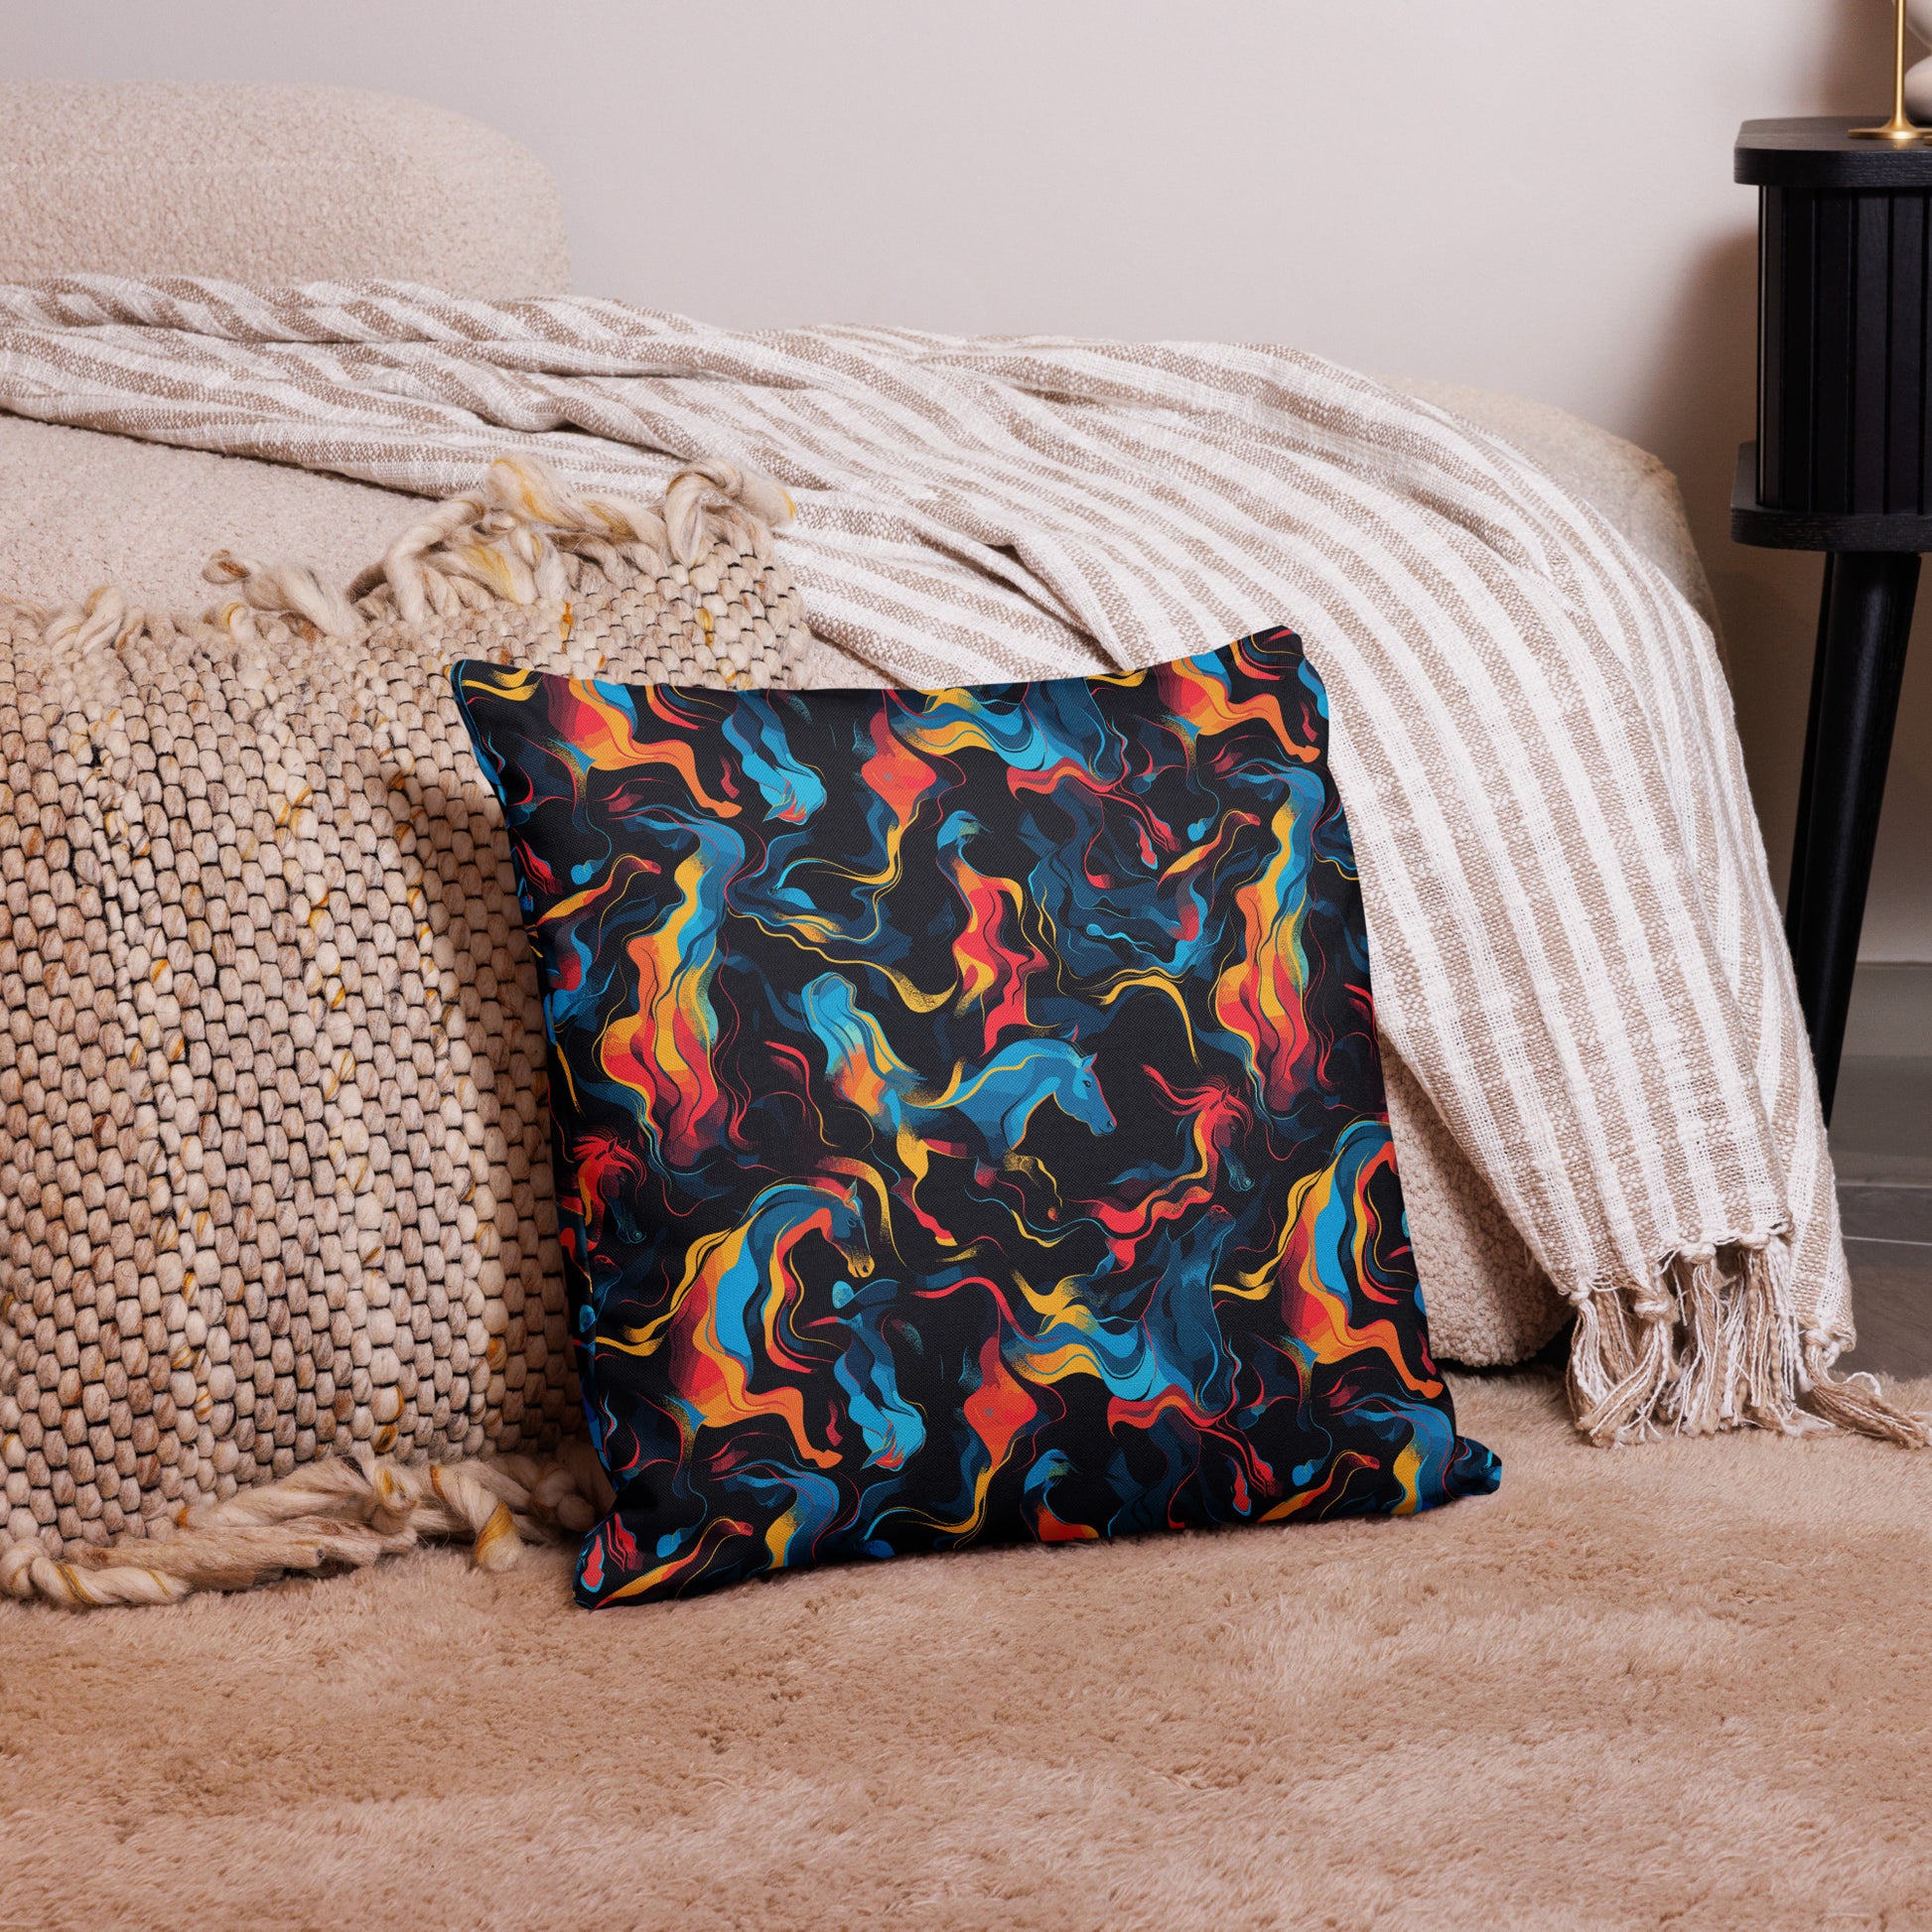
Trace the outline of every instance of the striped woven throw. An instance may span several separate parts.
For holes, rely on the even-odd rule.
[[[850,327],[739,334],[618,303],[563,299],[487,304],[403,284],[280,287],[83,277],[0,289],[0,408],[41,419],[294,464],[430,495],[462,491],[502,452],[533,454],[576,486],[652,497],[687,460],[718,456],[775,476],[798,504],[783,546],[814,630],[898,680],[922,686],[1146,666],[1281,622],[1300,630],[1332,695],[1332,759],[1348,806],[1369,913],[1381,1029],[1577,1312],[1571,1378],[1579,1424],[1597,1442],[1822,1418],[1921,1445],[1927,1429],[1831,1365],[1855,1337],[1829,1157],[1778,914],[1713,638],[1679,593],[1611,527],[1503,442],[1363,377],[1286,348],[964,338]]]

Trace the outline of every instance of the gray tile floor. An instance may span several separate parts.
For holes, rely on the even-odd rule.
[[[1845,1366],[1903,1376],[1932,1376],[1932,1057],[1847,1059],[1843,1064],[1831,1137],[1854,1288],[1860,1342]]]

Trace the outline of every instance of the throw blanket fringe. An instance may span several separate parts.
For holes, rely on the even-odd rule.
[[[1598,1290],[1577,1301],[1568,1378],[1573,1413],[1581,1430],[1597,1446],[1613,1446],[1673,1433],[1702,1436],[1744,1425],[1793,1434],[1828,1423],[1914,1449],[1932,1446],[1928,1420],[1892,1405],[1871,1375],[1837,1377],[1826,1346],[1801,1334],[1788,1282],[1789,1244],[1773,1241],[1684,1250],[1650,1284]]]
[[[88,277],[0,290],[0,408],[154,440],[289,461],[422,493],[456,492],[344,592],[300,567],[217,557],[209,573],[239,588],[228,622],[279,610],[332,632],[379,583],[403,613],[483,596],[542,597],[574,542],[675,544],[675,513],[652,529],[620,505],[662,475],[780,479],[798,513],[788,549],[815,630],[903,681],[930,685],[1152,664],[1275,621],[1297,626],[1324,674],[1370,920],[1381,1028],[1577,1312],[1570,1381],[1579,1427],[1599,1445],[1752,1425],[1788,1432],[1825,1421],[1923,1448],[1932,1428],[1832,1366],[1854,1337],[1829,1157],[1783,938],[1712,637],[1678,592],[1613,530],[1503,443],[1382,386],[1291,351],[1218,345],[967,341],[896,331],[815,330],[745,336],[606,302],[474,303],[398,284],[283,289]],[[488,462],[500,450],[548,459],[567,482]],[[130,620],[99,599],[55,623]],[[731,463],[692,466],[707,445]]]
[[[1686,1251],[1654,1284],[1596,1292],[1580,1304],[1572,1343],[1569,1384],[1578,1425],[1596,1443],[1624,1442],[1656,1433],[1660,1425],[1698,1436],[1746,1423],[1786,1431],[1796,1423],[1800,1344],[1790,1300],[1775,1277],[1776,1244]]]

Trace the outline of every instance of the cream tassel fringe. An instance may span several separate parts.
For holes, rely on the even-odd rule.
[[[323,636],[353,636],[361,630],[361,621],[344,593],[325,586],[309,567],[290,563],[260,565],[221,549],[204,567],[203,576],[208,583],[239,585],[242,606],[249,610],[300,617]],[[235,628],[236,612],[219,608],[208,616],[228,628]]]
[[[236,593],[203,615],[244,643],[256,637],[256,616],[278,617],[321,636],[358,637],[369,620],[392,612],[408,623],[503,601],[519,606],[567,597],[578,585],[586,562],[615,577],[623,565],[655,575],[675,564],[692,567],[719,541],[749,550],[762,562],[772,555],[772,529],[789,521],[796,507],[784,489],[756,472],[717,459],[691,464],[675,474],[666,486],[661,512],[624,498],[577,494],[529,458],[500,457],[490,465],[477,490],[439,502],[399,535],[379,563],[361,572],[345,591],[327,585],[307,566],[284,561],[263,563],[218,550],[202,571],[206,581]],[[82,652],[100,640],[117,645],[157,622],[110,585],[47,617],[46,641]]]
[[[716,541],[743,545],[763,561],[771,552],[771,528],[790,519],[795,505],[780,487],[756,473],[716,459],[685,467],[666,485],[662,513],[627,499],[576,494],[528,459],[505,457],[492,462],[477,492],[445,500],[399,536],[378,565],[360,574],[327,615],[304,598],[314,581],[307,572],[272,571],[219,555],[205,574],[229,569],[252,608],[300,613],[330,635],[354,635],[361,629],[358,614],[375,615],[384,591],[398,617],[412,623],[499,598],[520,606],[567,595],[584,558],[611,573],[621,562],[656,575],[673,563],[693,566]]]
[[[1837,1345],[1823,1336],[1800,1335],[1784,1274],[1789,1252],[1782,1240],[1687,1249],[1667,1263],[1660,1280],[1636,1290],[1622,1284],[1601,1287],[1579,1300],[1567,1379],[1578,1428],[1600,1448],[1655,1439],[1666,1434],[1702,1435],[1754,1426],[1791,1435],[1830,1424],[1912,1448],[1932,1448],[1932,1421],[1897,1408],[1867,1374],[1840,1380],[1831,1373]]]
[[[74,1609],[176,1602],[201,1590],[243,1590],[285,1576],[364,1567],[430,1539],[469,1540],[477,1568],[499,1572],[516,1564],[524,1541],[580,1536],[609,1506],[613,1495],[588,1442],[576,1441],[549,1460],[513,1455],[446,1464],[406,1465],[359,1447],[354,1459],[326,1458],[221,1502],[181,1510],[175,1532],[90,1549],[63,1562],[32,1542],[0,1552],[0,1593]]]

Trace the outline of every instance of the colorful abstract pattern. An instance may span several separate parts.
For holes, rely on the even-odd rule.
[[[560,1207],[586,1409],[618,1500],[583,1546],[578,1594],[592,1604],[680,1594],[802,1564],[937,1551],[991,1539],[1078,1540],[1168,1528],[1410,1511],[1496,1486],[1496,1458],[1461,1438],[1429,1350],[1375,1049],[1364,923],[1345,821],[1327,764],[1325,696],[1296,637],[1282,630],[1144,673],[941,692],[734,693],[581,681],[464,662],[453,679],[483,768],[502,798],[546,995]]]

